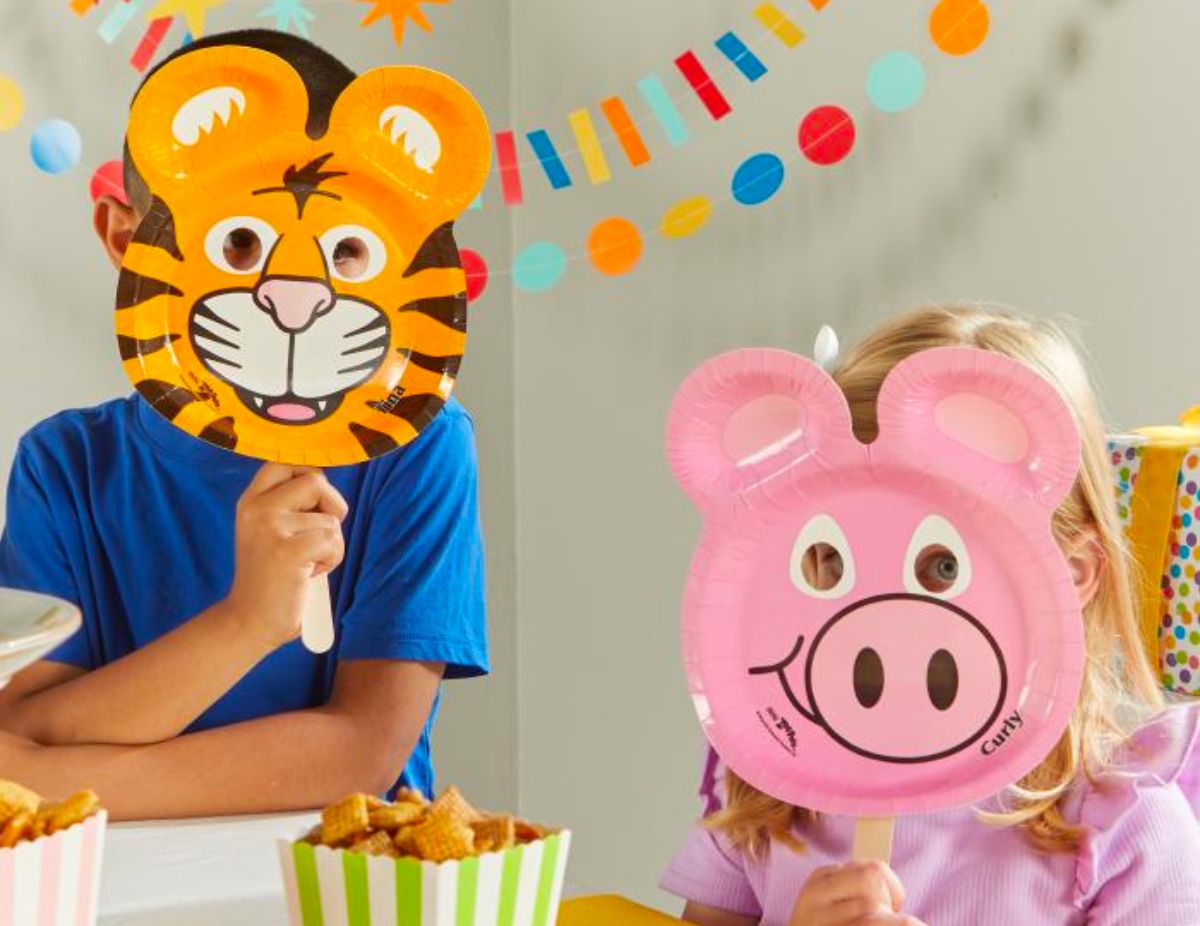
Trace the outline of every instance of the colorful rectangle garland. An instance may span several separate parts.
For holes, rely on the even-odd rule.
[[[589,181],[594,185],[608,182],[611,178],[611,173],[588,109],[578,109],[570,113],[568,117]]]
[[[676,59],[676,65],[714,120],[720,120],[731,112],[732,108],[692,50],[688,51]]]
[[[715,43],[717,49],[728,58],[749,81],[755,82],[767,73],[767,68],[763,63],[745,44],[734,32],[730,31],[719,38]]]
[[[655,74],[650,74],[638,82],[638,88],[644,99],[663,129],[672,146],[679,147],[690,141],[691,135],[679,112],[667,91],[661,79]]]
[[[548,133],[543,128],[527,133],[527,140],[541,164],[552,187],[556,190],[572,186],[572,181],[569,173],[566,169]]]

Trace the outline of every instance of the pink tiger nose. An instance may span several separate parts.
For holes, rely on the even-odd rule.
[[[272,276],[259,283],[254,292],[254,298],[259,307],[273,315],[278,325],[286,331],[295,332],[305,329],[313,320],[331,309],[336,297],[326,282],[316,279],[291,279]]]

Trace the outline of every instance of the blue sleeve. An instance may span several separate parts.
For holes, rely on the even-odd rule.
[[[38,470],[34,451],[24,439],[18,447],[9,478],[5,529],[0,536],[0,585],[54,596],[83,607],[63,535],[59,528],[60,518],[55,517],[56,494]],[[89,669],[96,667],[86,632],[81,630],[43,658]]]
[[[488,672],[483,545],[479,511],[476,456],[472,421],[459,405],[448,406],[414,443],[395,454],[396,462],[384,457],[380,485],[359,500],[372,508],[357,515],[369,519],[351,603],[341,620],[339,659],[390,659],[446,663],[446,678],[479,676]]]

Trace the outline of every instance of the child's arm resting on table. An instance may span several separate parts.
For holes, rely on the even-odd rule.
[[[273,716],[142,746],[89,745],[45,747],[0,734],[0,765],[6,776],[46,794],[66,794],[87,787],[100,794],[114,819],[154,818],[266,812],[317,807],[356,790],[379,794],[389,788],[423,730],[442,675],[441,664],[387,661],[359,661],[340,665],[331,701],[323,707]]]
[[[347,512],[346,503],[322,474],[277,464],[265,464],[239,500],[236,527],[236,578],[228,597],[152,643],[112,663],[87,672],[83,668],[46,660],[19,674],[7,690],[0,691],[0,728],[44,744],[108,743],[130,745],[158,742],[179,735],[269,653],[298,634],[300,616],[315,563],[319,574],[330,571],[342,560],[343,543],[340,525]],[[39,517],[51,519],[50,511],[35,504],[43,494],[30,460],[14,469],[9,510],[21,512],[0,552],[1,557],[29,560],[40,555],[39,570],[55,551],[35,549],[51,532],[49,525],[35,523]],[[66,586],[69,579],[49,583]]]

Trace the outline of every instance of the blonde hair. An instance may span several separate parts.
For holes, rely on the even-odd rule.
[[[1117,518],[1103,418],[1081,357],[1063,328],[1054,322],[1023,317],[1007,309],[970,304],[918,308],[889,320],[858,345],[832,374],[846,396],[858,439],[868,443],[877,435],[876,402],[883,379],[896,364],[915,352],[941,346],[969,346],[1003,354],[1025,363],[1057,387],[1072,410],[1082,441],[1082,464],[1074,488],[1056,512],[1052,526],[1060,545],[1068,546],[1091,536],[1102,558],[1096,593],[1084,610],[1086,661],[1079,700],[1068,726],[1055,748],[1039,766],[1009,790],[1003,812],[977,812],[988,823],[1022,827],[1036,848],[1051,852],[1077,851],[1082,830],[1062,817],[1061,802],[1078,776],[1092,777],[1110,763],[1114,752],[1150,714],[1163,706],[1163,697],[1139,636],[1137,600],[1133,590],[1136,571]],[[729,771],[725,775],[726,799],[723,808],[707,819],[708,826],[726,833],[736,847],[756,858],[764,857],[773,840],[798,850],[804,847],[796,832],[817,822],[817,814],[764,795]]]

